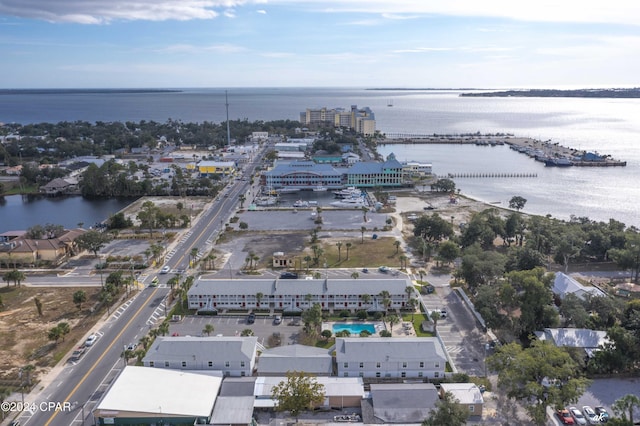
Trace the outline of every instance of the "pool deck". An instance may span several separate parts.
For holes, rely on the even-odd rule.
[[[389,330],[390,326],[389,324],[383,321],[337,321],[333,322],[323,322],[321,327],[322,331],[327,330],[331,330],[333,333],[333,324],[353,324],[355,325],[370,324],[374,325],[376,332],[373,336],[379,337],[379,333],[383,330]],[[392,330],[392,337],[415,337],[416,335],[413,325],[409,322],[402,322],[398,324],[395,324]],[[352,337],[356,337],[356,335],[352,335]]]

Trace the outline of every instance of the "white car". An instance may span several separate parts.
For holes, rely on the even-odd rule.
[[[589,425],[595,425],[600,424],[600,419],[598,415],[592,407],[588,406],[582,406],[582,411]]]
[[[86,340],[84,345],[88,347],[93,345],[97,339],[97,335],[95,334],[91,334]]]
[[[580,410],[579,410],[575,407],[571,407],[570,406],[569,411],[574,419],[575,423],[578,425],[587,425],[587,421],[585,417]]]
[[[169,273],[171,269],[170,266],[167,265],[165,266],[161,269],[160,274],[165,274]]]

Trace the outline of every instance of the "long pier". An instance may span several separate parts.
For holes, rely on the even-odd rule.
[[[616,160],[607,155],[602,155],[595,152],[589,152],[563,146],[558,143],[552,143],[551,140],[542,141],[527,137],[517,137],[512,134],[503,133],[489,134],[433,134],[429,135],[423,134],[390,133],[385,135],[386,139],[381,140],[377,144],[471,144],[482,146],[508,145],[517,152],[525,154],[549,166],[560,166],[552,161],[545,161],[563,159],[562,166],[593,167],[606,167],[627,166],[626,161]]]
[[[481,172],[476,173],[448,173],[447,176],[449,178],[536,178],[538,177],[537,173],[501,173]]]

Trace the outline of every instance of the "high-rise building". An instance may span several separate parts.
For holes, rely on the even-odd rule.
[[[309,108],[305,111],[300,113],[300,122],[305,125],[324,124],[332,124],[336,127],[343,128],[347,128],[367,136],[374,134],[376,130],[375,121],[375,116],[372,110],[368,107],[358,109],[357,105],[351,105],[350,111],[342,108],[328,109],[324,107],[317,109],[313,109]]]

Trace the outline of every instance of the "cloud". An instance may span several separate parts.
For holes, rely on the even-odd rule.
[[[151,21],[209,19],[217,17],[221,13],[216,9],[221,9],[226,16],[233,15],[232,8],[246,4],[251,0],[0,0],[0,14],[4,15],[62,23],[101,24],[117,21],[123,21],[146,20]]]
[[[436,15],[470,17],[506,18],[521,21],[544,22],[618,23],[637,26],[640,22],[637,18],[640,14],[640,2],[625,0],[610,0],[604,2],[577,0],[548,0],[526,1],[500,0],[458,0],[436,1],[414,0],[306,0],[302,5],[299,0],[270,0],[271,5],[291,5],[302,6],[319,12],[334,13],[346,12],[364,14],[401,16],[406,14],[413,15]]]
[[[256,11],[258,14],[267,14],[267,11],[263,9],[260,9]]]

